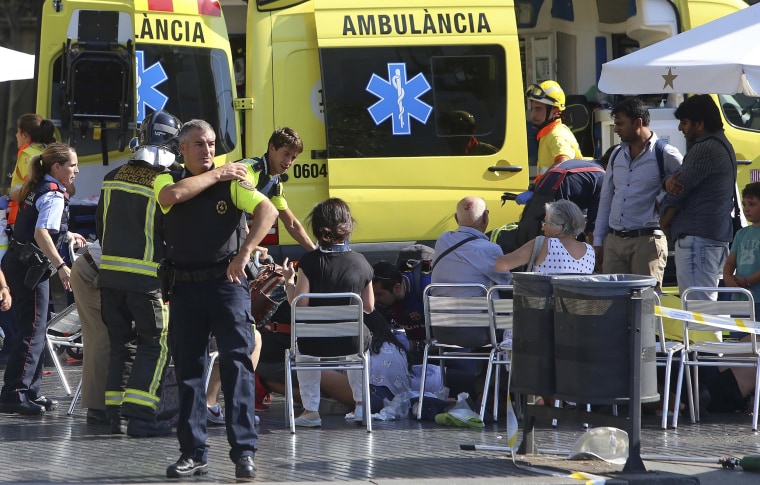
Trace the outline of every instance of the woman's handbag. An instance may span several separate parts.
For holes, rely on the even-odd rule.
[[[282,266],[272,263],[261,265],[257,265],[258,272],[249,285],[249,289],[251,300],[251,312],[257,327],[267,324],[277,309],[287,298],[284,286],[285,282]]]
[[[535,265],[535,261],[539,251],[542,246],[546,236],[540,235],[534,239],[534,244],[532,253],[528,263],[526,267],[526,272],[532,272]]]

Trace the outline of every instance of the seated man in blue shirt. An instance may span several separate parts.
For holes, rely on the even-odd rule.
[[[459,201],[454,218],[459,225],[456,231],[449,231],[442,234],[436,242],[434,264],[432,275],[432,283],[456,283],[481,284],[487,287],[497,284],[510,284],[512,274],[500,272],[494,269],[495,259],[503,254],[501,249],[497,244],[490,242],[485,232],[489,224],[489,212],[483,199],[475,196],[468,196]],[[450,292],[462,292],[453,288]],[[470,296],[464,293],[460,296]],[[448,252],[451,247],[456,247]]]
[[[489,215],[484,199],[469,195],[458,202],[455,219],[459,225],[457,230],[443,233],[436,242],[434,264],[432,274],[432,283],[455,283],[482,284],[487,288],[497,284],[511,284],[511,276],[510,272],[500,272],[494,269],[495,259],[503,254],[501,248],[489,240],[485,233],[489,223]],[[480,347],[490,343],[489,333],[467,329],[438,329],[435,334],[438,339],[450,342],[466,347]],[[437,295],[447,296],[484,296],[472,294],[465,288],[438,289]],[[470,385],[473,381],[473,373],[478,373],[471,364],[470,369],[459,369],[465,374],[469,373]],[[452,382],[446,383],[454,393],[455,387]]]

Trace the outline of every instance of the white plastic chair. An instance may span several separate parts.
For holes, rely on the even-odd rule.
[[[369,351],[364,348],[365,334],[363,303],[360,296],[354,293],[306,293],[296,296],[291,305],[291,347],[285,351],[286,407],[291,434],[295,432],[294,401],[292,375],[292,370],[361,370],[363,374],[363,385],[364,419],[367,432],[372,432],[372,422],[370,404],[369,371]],[[318,357],[316,361],[311,360],[307,361],[300,359],[301,355],[298,351],[297,340],[301,338],[323,338],[327,339],[337,337],[352,337],[356,343],[355,352],[347,355],[324,357]],[[311,305],[320,301],[342,299],[347,303],[340,305],[318,306],[298,306],[298,302],[306,297]],[[347,357],[358,357],[358,360],[348,360]]]
[[[760,352],[758,348],[756,335],[751,332],[743,332],[750,336],[750,342],[714,342],[708,341],[690,342],[690,332],[699,331],[723,331],[723,329],[707,322],[701,323],[684,321],[684,355],[676,392],[679,401],[683,377],[686,368],[693,367],[693,385],[690,390],[690,406],[692,422],[699,422],[699,375],[698,370],[700,366],[755,367],[756,371],[752,430],[757,432],[758,414],[760,403]],[[712,288],[700,287],[694,287],[686,289],[681,296],[683,310],[710,315],[725,316],[755,320],[754,302],[751,292],[745,289],[733,287],[729,288],[723,287]],[[694,292],[715,292],[742,296],[746,299],[742,301],[724,301],[698,300],[691,297]],[[675,406],[674,428],[677,421],[679,402]]]

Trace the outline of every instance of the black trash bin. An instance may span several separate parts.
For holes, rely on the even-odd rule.
[[[647,276],[622,274],[557,276],[552,279],[554,294],[554,325],[556,384],[556,394],[558,398],[579,403],[602,404],[623,404],[629,402],[631,391],[630,386],[632,371],[631,345],[633,340],[632,328],[636,328],[635,319],[640,318],[641,354],[641,369],[640,380],[641,402],[658,401],[655,354],[654,295],[655,278]],[[633,294],[641,289],[641,299],[632,298]]]
[[[537,273],[518,273],[513,273],[513,323],[512,372],[510,388],[515,391],[523,393],[549,396],[555,393],[554,321],[552,275]]]

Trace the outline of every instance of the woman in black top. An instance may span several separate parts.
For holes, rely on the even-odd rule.
[[[284,273],[286,280],[286,291],[290,303],[297,295],[308,293],[352,292],[361,296],[365,313],[371,313],[374,306],[374,296],[372,286],[373,269],[362,254],[351,251],[349,241],[354,224],[348,205],[339,198],[331,198],[316,205],[307,219],[318,242],[318,248],[304,255],[299,262],[297,280],[293,264],[286,259],[284,263]],[[294,421],[297,426],[315,427],[321,425],[321,419],[318,412],[320,395],[320,371],[297,371],[300,392],[305,412]],[[298,339],[298,352],[303,356],[321,356],[344,355],[352,353],[353,345],[350,337],[335,337],[327,347],[324,339]],[[355,412],[346,417],[361,420],[363,416],[362,387],[362,373],[358,370],[347,371],[356,404]],[[309,299],[300,299],[298,306],[310,306]],[[320,299],[320,305],[341,304]]]

